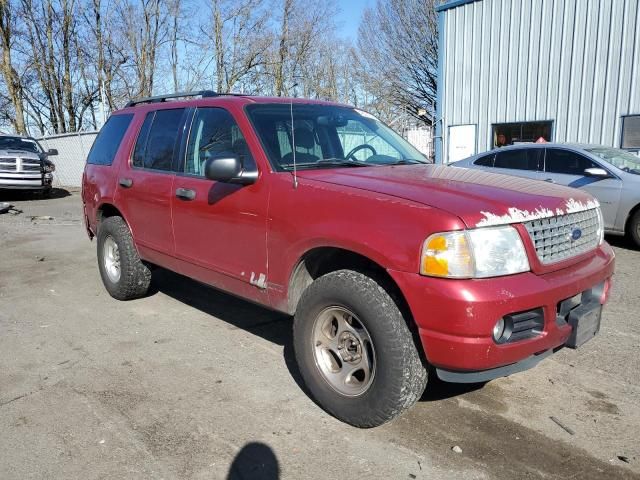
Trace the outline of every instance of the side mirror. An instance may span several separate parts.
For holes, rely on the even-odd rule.
[[[610,176],[608,172],[604,169],[600,168],[594,168],[588,168],[584,170],[584,174],[585,176],[601,178],[607,178]]]
[[[54,156],[58,155],[58,150],[56,149],[50,149],[47,151],[47,155],[50,156]]]
[[[210,180],[221,182],[245,185],[254,184],[258,177],[258,171],[244,171],[240,160],[235,156],[211,158],[205,162],[204,170],[205,177]]]

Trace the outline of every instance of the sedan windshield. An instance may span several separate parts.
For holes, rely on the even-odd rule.
[[[0,150],[17,150],[30,152],[35,153],[42,153],[42,149],[39,147],[38,143],[34,140],[29,138],[25,138],[8,136],[0,136]]]
[[[291,170],[295,161],[298,169],[340,168],[423,163],[428,163],[427,159],[416,149],[392,130],[368,113],[352,108],[318,104],[255,104],[247,107],[247,112],[273,166],[279,170]]]
[[[640,157],[637,156],[629,152],[619,149],[603,147],[596,147],[592,148],[586,148],[585,150],[594,155],[620,169],[627,172],[640,175]]]

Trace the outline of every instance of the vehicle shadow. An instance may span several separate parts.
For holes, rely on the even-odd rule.
[[[183,303],[271,342],[283,347],[283,359],[290,374],[300,389],[315,402],[304,383],[296,362],[293,347],[292,317],[263,307],[233,296],[168,270],[157,268],[153,273],[151,296],[159,291]],[[429,384],[420,401],[426,402],[437,401],[462,395],[482,388],[485,383],[465,384],[458,384],[443,382],[438,377],[432,368],[429,373]]]
[[[189,278],[161,268],[156,268],[153,273],[150,295],[158,291],[171,297],[202,312],[215,317],[233,326],[244,330],[260,337],[272,343],[283,347],[283,355],[285,364],[290,374],[296,383],[305,393],[309,395],[301,376],[295,360],[293,345],[292,317],[288,315],[265,308],[203,284]]]
[[[250,442],[243,447],[234,458],[227,475],[226,480],[278,480],[280,477],[280,469],[278,460],[271,447],[263,443],[257,442]]]
[[[6,202],[19,201],[23,202],[28,201],[41,201],[51,199],[57,199],[71,196],[71,192],[63,188],[55,187],[51,189],[49,196],[44,197],[41,191],[35,190],[24,190],[0,189],[0,201]]]
[[[632,242],[627,236],[605,235],[605,239],[610,245],[628,250],[636,251],[640,250]]]

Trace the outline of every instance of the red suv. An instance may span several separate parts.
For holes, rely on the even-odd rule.
[[[564,346],[578,347],[597,333],[614,269],[614,252],[604,240],[599,204],[585,192],[537,181],[429,164],[419,152],[373,116],[350,106],[310,100],[255,97],[198,92],[197,98],[177,101],[178,95],[142,99],[113,114],[102,129],[88,157],[83,183],[84,212],[89,237],[97,236],[98,267],[106,289],[115,299],[126,300],[145,295],[150,285],[152,266],[161,266],[294,317],[294,348],[301,374],[316,401],[337,418],[360,427],[378,426],[406,410],[422,396],[429,373],[449,382],[483,382],[529,368]]]

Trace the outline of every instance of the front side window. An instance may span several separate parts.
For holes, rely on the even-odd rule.
[[[488,167],[493,167],[494,163],[495,153],[491,153],[493,154],[483,156],[478,159],[474,161],[474,165]]]
[[[255,170],[256,164],[250,152],[246,141],[235,120],[229,112],[221,108],[198,108],[195,113],[189,136],[187,151],[183,172],[188,174],[204,176],[204,165],[208,159],[235,156],[240,160],[244,170]]]
[[[500,151],[496,153],[494,164],[494,167],[500,168],[520,170],[537,171],[541,170],[541,161],[543,150],[544,149],[538,148],[523,149],[517,149]]]
[[[585,148],[585,150],[598,157],[608,163],[626,172],[637,174],[640,174],[640,157],[626,151],[618,149],[606,147],[595,147],[591,148]]]
[[[134,151],[133,166],[149,169],[165,171],[171,171],[175,154],[178,147],[179,132],[183,122],[184,109],[168,109],[148,113],[139,134]]]
[[[572,151],[560,149],[547,149],[545,160],[545,172],[582,176],[587,168],[599,168],[596,164],[584,156]]]
[[[123,138],[133,118],[133,114],[121,114],[111,116],[104,125],[94,142],[87,158],[87,163],[89,164],[110,166],[112,163]]]
[[[357,166],[374,166],[410,163],[428,163],[425,157],[405,140],[371,115],[353,108],[319,104],[285,104],[256,104],[246,107],[248,115],[273,166],[278,170],[292,170],[295,157],[296,166],[301,169],[334,168]]]

